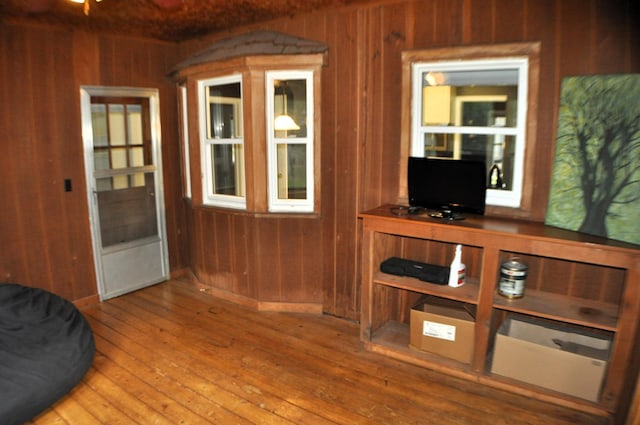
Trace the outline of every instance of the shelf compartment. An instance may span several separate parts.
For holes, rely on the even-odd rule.
[[[479,289],[479,279],[467,276],[465,285],[455,288],[444,285],[434,284],[421,281],[415,278],[391,275],[381,272],[375,272],[373,276],[373,282],[382,285],[424,294],[432,295],[469,303],[473,304],[477,304]]]
[[[539,317],[558,320],[559,318],[568,323],[611,331],[616,331],[618,322],[618,306],[614,304],[539,291],[526,288],[523,298],[509,299],[496,294],[494,300],[494,308]]]
[[[598,402],[610,354],[614,333],[561,322],[517,314],[508,314],[496,331],[490,373],[496,375],[507,377],[593,402]],[[542,357],[545,362],[539,362]]]
[[[367,348],[385,355],[416,364],[429,367],[434,370],[457,370],[468,374],[472,373],[471,366],[458,361],[427,352],[414,349],[409,346],[410,336],[410,326],[407,324],[392,320],[386,323],[372,334],[371,341],[366,342]]]
[[[620,304],[625,287],[626,271],[619,268],[590,263],[570,261],[562,258],[553,258],[517,252],[500,251],[500,265],[514,257],[528,266],[528,275],[526,279],[525,293],[530,290],[566,295],[578,299],[584,299],[598,301],[609,304]]]

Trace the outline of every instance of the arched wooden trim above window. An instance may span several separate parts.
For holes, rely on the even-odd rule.
[[[261,56],[296,55],[325,54],[329,49],[326,44],[281,33],[266,31],[256,31],[216,41],[207,48],[195,54],[181,62],[170,72],[170,76],[174,78],[188,69],[192,72],[196,72],[199,65],[230,60],[236,58]]]

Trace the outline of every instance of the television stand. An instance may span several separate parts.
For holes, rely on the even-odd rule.
[[[389,204],[358,214],[362,222],[362,269],[360,335],[365,349],[471,381],[597,415],[610,417],[611,423],[623,424],[638,378],[640,351],[640,246],[548,226],[541,223],[468,214],[465,220],[457,221],[429,219],[427,210],[423,216],[398,216],[393,214]],[[613,339],[602,378],[591,385],[597,393],[596,399],[587,399],[568,391],[557,391],[520,378],[501,375],[493,371],[495,348],[501,325],[511,316],[539,323],[551,321],[578,334],[596,334]],[[475,305],[473,352],[468,363],[411,347],[410,311],[425,295]],[[462,245],[462,259],[466,266],[465,285],[458,288],[424,282],[418,279],[385,273],[380,268],[381,263],[392,256],[447,267],[458,244]],[[498,293],[501,265],[515,257],[529,266],[524,296],[517,299],[506,298]],[[546,354],[540,361],[549,366],[560,364]],[[514,353],[508,359],[518,365],[524,360]]]

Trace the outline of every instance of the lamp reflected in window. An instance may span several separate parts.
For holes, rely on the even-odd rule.
[[[293,95],[286,85],[286,82],[282,82],[274,88],[274,104],[276,115],[274,121],[274,130],[279,131],[289,131],[300,130],[300,127],[288,113],[288,103],[292,101]]]

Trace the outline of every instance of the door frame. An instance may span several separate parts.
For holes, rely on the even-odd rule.
[[[121,294],[106,294],[104,264],[102,257],[102,245],[100,233],[100,224],[97,220],[98,210],[94,173],[94,155],[93,132],[91,114],[91,100],[92,96],[111,97],[136,97],[148,99],[153,163],[155,167],[154,177],[158,235],[161,240],[162,259],[161,257],[163,275],[162,279],[147,282],[142,287],[168,280],[169,274],[168,245],[167,240],[162,169],[160,111],[159,104],[159,89],[114,86],[80,86],[81,114],[82,132],[86,185],[94,263],[98,288],[98,293],[101,301]],[[141,288],[131,287],[131,291]]]

